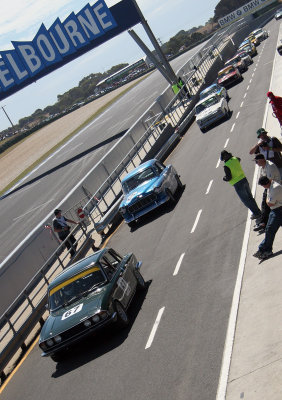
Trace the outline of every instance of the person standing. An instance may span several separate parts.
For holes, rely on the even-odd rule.
[[[268,178],[281,184],[281,178],[280,173],[278,168],[275,164],[270,161],[266,160],[263,154],[257,154],[254,159],[256,163],[260,168],[260,176],[267,176]],[[261,206],[262,217],[257,222],[256,226],[254,227],[254,231],[264,232],[268,220],[269,214],[271,210],[266,201],[267,197],[267,189],[264,189]]]
[[[222,179],[227,182],[232,186],[233,186],[238,196],[245,206],[251,210],[252,214],[251,219],[259,219],[261,216],[261,212],[257,205],[256,201],[252,195],[248,181],[242,168],[240,162],[240,158],[234,157],[229,151],[223,150],[220,157],[221,161],[224,161],[224,169],[225,175]]]
[[[275,137],[270,137],[266,134],[269,133],[263,128],[257,129],[257,137],[259,140],[257,144],[250,149],[249,154],[257,154],[259,153],[264,155],[265,159],[273,162],[279,169],[281,177],[282,161],[282,155],[281,157],[282,146],[281,142]]]
[[[269,104],[270,103],[272,107],[274,117],[277,118],[277,119],[282,129],[282,98],[273,94],[273,92],[269,91],[268,93],[267,91],[267,96],[270,100]]]
[[[77,222],[66,218],[66,217],[62,216],[62,210],[58,209],[54,210],[55,217],[53,220],[53,227],[54,231],[59,234],[58,235],[60,240],[63,241],[67,238],[67,236],[68,238],[65,243],[67,249],[70,249],[70,257],[74,256],[76,250],[77,244],[75,244],[76,241],[74,236],[71,234],[69,237],[68,236],[70,231],[70,226],[66,223],[68,222],[74,224],[80,224]]]
[[[265,259],[272,255],[273,241],[274,243],[275,236],[278,230],[282,225],[282,185],[277,182],[270,180],[267,176],[263,176],[259,178],[258,183],[265,188],[268,192],[267,199],[267,203],[271,210],[269,216],[265,231],[265,237],[258,247],[258,251],[252,255],[260,259]]]

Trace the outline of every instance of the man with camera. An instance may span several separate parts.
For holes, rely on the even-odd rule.
[[[281,153],[282,149],[282,145],[278,138],[274,137],[270,137],[266,134],[269,133],[263,128],[257,129],[257,137],[259,140],[257,144],[253,147],[251,149],[249,153],[252,154],[259,154],[257,153],[263,154],[265,159],[273,162],[278,168],[282,179],[282,157]]]

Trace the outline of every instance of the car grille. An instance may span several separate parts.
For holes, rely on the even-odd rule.
[[[221,110],[218,110],[217,112],[208,116],[202,120],[204,124],[207,124],[212,122],[223,116],[223,114]]]
[[[128,207],[128,212],[132,214],[136,213],[152,204],[153,203],[157,200],[157,195],[154,193],[152,193],[148,195],[139,199]]]

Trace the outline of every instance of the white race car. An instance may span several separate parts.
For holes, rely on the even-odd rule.
[[[223,97],[216,94],[213,94],[200,101],[196,104],[195,109],[196,121],[201,131],[205,132],[207,128],[216,122],[224,118],[229,118],[230,114],[230,110],[228,106],[227,100]]]

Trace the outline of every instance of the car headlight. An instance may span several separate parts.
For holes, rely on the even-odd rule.
[[[62,337],[59,335],[55,337],[54,336],[54,340],[57,344],[61,342],[62,341]]]
[[[100,316],[97,314],[92,317],[92,321],[95,323],[98,323],[100,320]]]
[[[119,210],[121,214],[125,214],[126,212],[126,207],[120,207]]]
[[[54,346],[54,342],[53,339],[48,339],[46,342],[47,346],[50,347]]]

